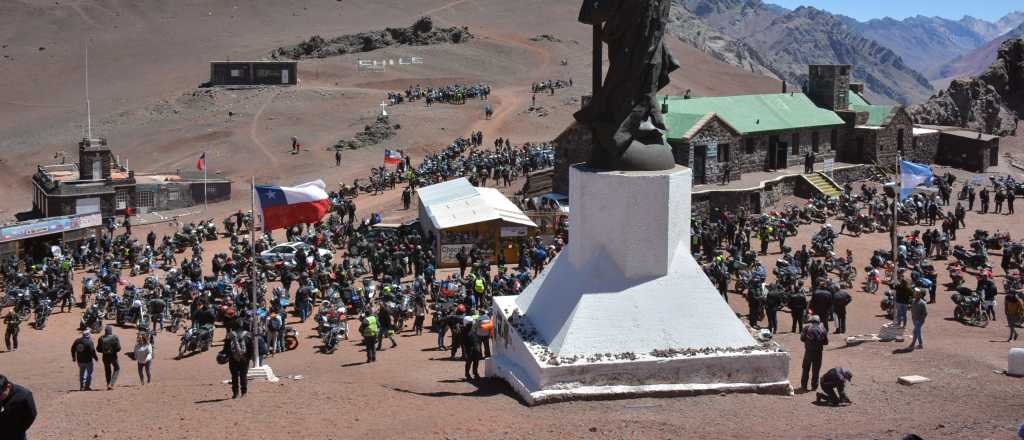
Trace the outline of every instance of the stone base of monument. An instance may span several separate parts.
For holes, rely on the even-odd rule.
[[[683,167],[657,172],[599,171],[576,165],[570,172],[570,245],[517,297],[495,297],[493,356],[486,364],[487,375],[505,379],[529,405],[562,400],[687,395],[729,392],[788,394],[793,391],[788,381],[789,355],[775,343],[759,343],[723,300],[689,252],[691,170]]]
[[[258,367],[250,367],[247,374],[247,378],[249,382],[258,381],[265,381],[274,383],[279,381],[279,378],[275,376],[273,371],[269,364],[264,364]],[[223,383],[231,383],[230,377],[228,380],[223,381]]]
[[[1024,377],[1024,348],[1010,348],[1008,355],[1008,367],[1006,371],[1007,375],[1018,377]]]

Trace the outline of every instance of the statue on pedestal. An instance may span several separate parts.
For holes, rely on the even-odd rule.
[[[680,67],[662,42],[672,0],[584,0],[578,21],[594,26],[594,90],[592,98],[585,108],[575,114],[576,120],[594,129],[594,145],[590,165],[596,168],[611,170],[638,170],[651,171],[672,169],[675,165],[672,150],[665,137],[666,128],[656,98],[657,92],[669,83],[669,73]],[[608,45],[609,69],[605,80],[601,83],[602,42]]]

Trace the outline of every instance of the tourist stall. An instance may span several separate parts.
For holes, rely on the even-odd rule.
[[[461,178],[417,189],[420,222],[426,234],[435,236],[434,251],[438,268],[458,267],[456,256],[463,247],[469,252],[474,245],[492,262],[496,262],[498,252],[502,252],[507,263],[513,264],[518,262],[520,244],[524,242],[537,225],[513,203],[496,189],[472,186],[467,179]]]

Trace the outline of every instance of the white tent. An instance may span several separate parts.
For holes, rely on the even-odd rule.
[[[445,182],[418,189],[421,209],[421,223],[426,225],[428,220],[433,229],[442,230],[460,226],[497,220],[530,227],[538,226],[512,202],[495,188],[473,187],[465,177]]]

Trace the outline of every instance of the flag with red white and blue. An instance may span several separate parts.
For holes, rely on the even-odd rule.
[[[205,158],[206,156],[206,152],[203,152],[199,159],[197,160],[196,165],[197,169],[201,171],[205,170],[206,166]]]
[[[400,164],[402,161],[402,156],[401,152],[395,150],[385,149],[384,158],[384,163],[394,165]]]
[[[257,185],[255,187],[263,218],[263,231],[271,231],[277,229],[286,228],[299,224],[310,224],[319,222],[331,209],[331,204],[322,179],[292,187]]]

